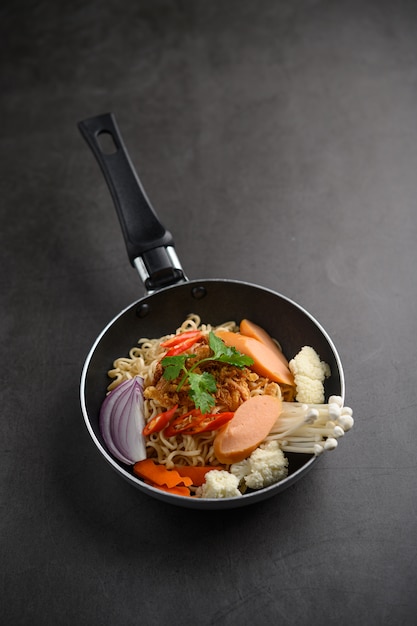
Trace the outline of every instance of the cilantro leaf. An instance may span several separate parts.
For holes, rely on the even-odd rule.
[[[209,339],[209,344],[214,353],[214,354],[210,359],[230,364],[242,368],[253,364],[254,362],[252,358],[239,352],[233,347],[228,346],[218,337],[212,332],[210,332]]]
[[[215,405],[215,400],[212,394],[216,392],[217,388],[216,381],[213,375],[207,372],[203,372],[202,374],[197,374],[192,372],[188,375],[190,386],[190,390],[189,394],[195,403],[196,408],[200,408],[202,413],[208,413]]]
[[[163,377],[167,380],[174,380],[179,376],[182,371],[186,371],[185,363],[187,359],[195,355],[184,354],[176,356],[166,357],[162,359],[161,363],[164,368]]]

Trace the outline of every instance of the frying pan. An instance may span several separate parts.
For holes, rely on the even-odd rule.
[[[252,283],[226,279],[188,280],[176,254],[173,237],[160,222],[143,188],[126,149],[114,115],[107,113],[79,122],[78,126],[100,166],[114,201],[130,262],[137,269],[147,294],[123,310],[102,330],[88,354],[82,372],[80,389],[81,405],[86,426],[101,455],[121,477],[146,494],[171,504],[196,509],[226,509],[240,507],[255,503],[275,495],[292,485],[309,471],[317,460],[314,455],[286,453],[289,463],[288,476],[280,482],[263,489],[246,493],[242,497],[218,499],[202,499],[172,495],[147,485],[133,474],[131,468],[116,460],[108,451],[100,433],[99,413],[109,381],[107,373],[116,357],[126,355],[141,337],[157,337],[174,332],[190,313],[198,314],[202,322],[217,325],[225,321],[247,318],[261,326],[280,341],[284,353],[289,360],[305,345],[312,346],[331,369],[331,375],[325,382],[326,397],[335,394],[344,397],[345,388],[342,364],[332,340],[316,319],[303,308],[283,295]]]

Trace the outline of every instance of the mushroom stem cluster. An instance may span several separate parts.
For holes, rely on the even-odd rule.
[[[293,402],[282,402],[282,411],[265,441],[277,440],[282,450],[286,452],[293,452],[319,455],[325,450],[334,450],[338,444],[338,439],[353,427],[354,422],[351,408],[343,405],[343,399],[339,396],[331,396],[327,404],[312,404]]]

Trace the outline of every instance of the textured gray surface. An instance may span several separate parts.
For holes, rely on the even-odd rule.
[[[2,379],[0,471],[1,499],[1,622],[7,624],[298,624],[415,624],[417,562],[416,407],[417,365],[417,244],[417,5],[411,1],[232,1],[10,2],[1,7],[1,185],[0,278]],[[354,409],[357,424],[335,452],[320,460],[306,478],[275,498],[242,510],[207,514],[170,507],[133,490],[100,459],[83,423],[77,397],[83,360],[99,331],[116,313],[144,293],[134,270],[129,266],[113,205],[97,166],[76,128],[76,121],[108,110],[115,111],[133,161],[162,220],[174,234],[177,251],[190,278],[227,277],[262,284],[299,302],[321,321],[336,343],[345,368],[348,402]]]

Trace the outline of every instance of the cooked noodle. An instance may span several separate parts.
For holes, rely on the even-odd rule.
[[[216,432],[211,431],[193,435],[179,435],[168,438],[164,436],[164,431],[152,434],[146,438],[147,456],[154,458],[169,469],[176,465],[219,465],[213,450],[213,442]],[[141,338],[137,345],[131,349],[128,358],[122,357],[115,360],[112,368],[108,373],[109,377],[113,379],[108,387],[108,391],[112,390],[124,381],[139,375],[144,377],[144,388],[153,385],[155,370],[167,351],[159,344],[174,335],[170,334],[156,339]],[[208,333],[212,330],[221,330],[237,331],[238,327],[234,321],[225,322],[219,326],[214,327],[208,324],[202,324],[199,315],[191,314],[176,331],[175,335],[190,330],[201,330]],[[250,395],[267,394],[280,396],[280,388],[276,383],[272,383],[267,379],[259,377],[250,385]],[[144,398],[144,410],[146,422],[165,409],[153,398]]]

